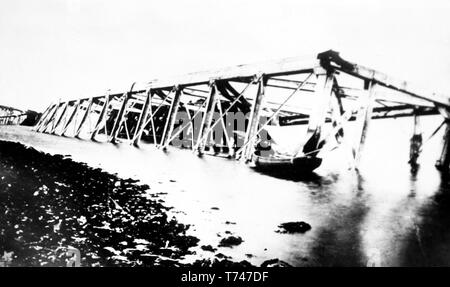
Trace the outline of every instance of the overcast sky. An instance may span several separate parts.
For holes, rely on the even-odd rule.
[[[313,54],[330,49],[340,51],[343,57],[377,69],[403,79],[412,81],[437,91],[450,92],[450,0],[370,1],[352,0],[344,1],[326,0],[261,1],[236,1],[192,0],[188,1],[44,0],[0,0],[0,104],[40,110],[54,100],[102,95],[107,88],[125,90],[135,81],[147,81],[155,78],[238,64]]]

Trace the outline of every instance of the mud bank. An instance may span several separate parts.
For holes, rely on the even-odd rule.
[[[148,193],[151,187],[140,184],[132,179],[123,179],[116,176],[74,161],[67,157],[43,153],[18,143],[0,141],[0,254],[12,254],[10,266],[66,266],[69,259],[66,253],[69,248],[77,248],[81,253],[81,266],[187,266],[178,262],[182,257],[193,252],[188,250],[200,241],[195,237],[186,235],[189,225],[180,224],[174,217],[169,218],[167,214],[168,209],[157,195]],[[193,265],[208,266],[214,265],[229,266],[241,265],[248,266],[248,262],[236,263],[226,260],[199,260]]]

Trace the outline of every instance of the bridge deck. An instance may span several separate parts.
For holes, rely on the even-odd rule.
[[[344,138],[344,130],[349,121],[355,121],[360,130],[354,136],[354,153],[356,162],[363,147],[370,119],[442,114],[446,117],[450,102],[449,97],[419,89],[404,81],[400,81],[379,72],[342,59],[337,52],[327,51],[310,60],[291,58],[271,63],[247,65],[197,73],[170,79],[154,80],[139,88],[134,83],[129,91],[118,94],[110,94],[51,104],[43,114],[35,129],[39,132],[112,142],[125,141],[138,145],[142,139],[163,149],[172,144],[191,149],[197,153],[221,154],[248,162],[252,161],[257,145],[274,143],[268,129],[290,125],[306,125],[305,135],[294,135],[303,139],[295,151],[283,156],[293,157],[306,156],[313,157],[328,143],[340,144]],[[418,119],[414,130],[420,133]]]

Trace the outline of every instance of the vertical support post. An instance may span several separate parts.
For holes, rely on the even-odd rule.
[[[58,119],[58,120],[50,132],[51,134],[55,134],[56,129],[60,124],[63,118],[64,118],[69,105],[69,102],[65,103],[64,104],[64,108],[59,118]]]
[[[156,129],[154,120],[154,116],[158,111],[159,108],[156,109],[154,113],[152,107],[152,97],[150,97],[149,111],[150,117],[151,131],[152,131],[153,141],[154,144],[157,144],[157,140]],[[144,125],[144,129],[147,122],[147,120]],[[142,136],[142,132],[141,135],[139,136]],[[153,95],[154,94],[150,95],[153,96]]]
[[[343,121],[346,119],[342,119],[342,115],[346,113],[345,112],[342,102],[342,96],[339,91],[339,85],[336,79],[336,77],[333,77],[332,97],[331,101],[332,113],[333,120],[332,118],[332,124],[333,128],[340,126],[335,135],[335,138],[338,144],[341,144],[344,140],[344,132]]]
[[[314,95],[315,95],[314,105],[308,121],[308,126],[306,136],[307,140],[303,147],[303,154],[314,157],[319,153],[319,149],[322,147],[323,143],[320,142],[321,134],[323,127],[325,123],[328,110],[329,109],[332,95],[332,90],[334,78],[334,71],[330,69],[325,69],[321,67],[317,67],[314,71],[317,77],[317,81]]]
[[[337,127],[339,127],[334,136],[338,144],[342,143],[344,135],[344,130],[342,125],[343,123],[342,115],[343,113],[343,108],[341,100],[339,95],[335,93],[334,92],[331,99],[332,117],[332,126],[334,130]]]
[[[260,121],[260,113],[265,95],[265,88],[267,80],[266,76],[263,73],[259,78],[258,85],[258,89],[256,97],[253,106],[252,105],[249,121],[249,125],[247,129],[244,143],[245,147],[241,155],[241,160],[247,162],[251,160],[254,149],[254,144],[257,139],[257,133]]]
[[[81,101],[79,100],[77,100],[74,105],[74,109],[68,120],[64,125],[62,131],[60,135],[63,136],[67,130],[71,122],[72,122],[76,115],[78,111],[79,107],[81,103]]]
[[[58,112],[61,108],[65,107],[65,103],[60,103],[55,112],[51,120],[48,124],[46,129],[44,129],[49,131],[47,132],[51,135],[54,130],[56,126],[56,124],[55,124],[59,118],[58,116]],[[47,129],[50,128],[49,130]]]
[[[60,105],[59,101],[54,107],[54,110],[50,112],[48,118],[46,118],[44,122],[40,128],[37,130],[40,132],[45,132],[49,124],[49,123],[53,121],[57,111],[58,111]]]
[[[104,103],[98,119],[93,131],[91,135],[91,140],[94,140],[95,142],[95,137],[96,137],[101,128],[102,123],[105,121],[105,116],[106,116],[109,105],[109,94],[108,94],[104,96]],[[108,136],[107,133],[106,136]]]
[[[187,113],[190,124],[189,124],[190,126],[188,128],[188,134],[190,129],[191,131],[191,138],[190,142],[191,146],[190,147],[191,149],[194,148],[194,127],[195,123],[194,121],[197,114],[195,112],[192,117],[191,115],[191,111],[187,105],[184,107]]]
[[[124,119],[127,106],[129,98],[131,97],[132,91],[134,87],[135,83],[133,83],[132,88],[131,86],[130,92],[125,93],[123,96],[124,99],[118,114],[112,130],[111,133],[110,142],[114,143],[116,142],[119,131]]]
[[[53,134],[56,128],[59,121],[63,115],[67,106],[65,105],[68,103],[64,102],[60,102],[55,112],[52,117],[51,121],[49,122],[47,128],[44,130],[47,130],[49,126],[50,128],[51,129],[47,132],[50,134]],[[58,117],[58,113],[62,108],[62,111],[60,115]],[[51,122],[51,126],[50,124]]]
[[[446,126],[443,137],[443,143],[441,155],[439,159],[437,160],[435,165],[437,169],[443,172],[448,172],[450,167],[450,129],[449,112],[446,108],[445,110],[442,110],[441,115],[442,113],[445,118],[445,126]]]
[[[437,162],[436,163],[436,168],[441,171],[444,172],[448,172],[450,163],[450,143],[449,145],[450,137],[450,124],[447,123],[446,126],[443,139],[443,145],[441,155]]]
[[[142,136],[142,133],[145,127],[145,123],[150,109],[150,104],[152,95],[152,91],[150,88],[147,93],[146,99],[138,120],[135,133],[133,138],[134,140],[134,144],[137,148],[138,147]]]
[[[199,156],[204,153],[205,147],[208,141],[209,137],[205,132],[209,132],[213,118],[214,113],[216,105],[217,85],[215,80],[210,81],[210,92],[208,97],[207,102],[205,113],[202,119],[201,125],[199,130],[198,139],[196,145],[196,150]]]
[[[358,112],[357,118],[357,122],[359,127],[359,135],[356,140],[357,140],[353,153],[355,161],[355,166],[357,169],[360,162],[361,156],[364,146],[370,121],[372,116],[373,107],[373,103],[375,99],[375,95],[376,85],[373,81],[366,81],[364,87],[367,92],[363,102],[363,104]]]
[[[55,104],[50,104],[42,114],[39,120],[33,129],[35,131],[37,131],[45,120],[47,116]]]
[[[414,125],[413,134],[410,140],[410,155],[409,164],[414,168],[418,166],[417,162],[418,156],[419,158],[421,148],[422,146],[422,134],[420,126],[420,119],[419,117],[416,113],[414,116]]]
[[[222,132],[222,136],[225,137],[225,144],[227,145],[228,151],[228,155],[231,159],[232,155],[232,151],[233,147],[230,140],[230,136],[228,133],[227,128],[225,122],[225,115],[223,112],[222,106],[220,100],[220,98],[218,102],[219,118],[216,120],[220,121],[221,126],[223,130]]]
[[[169,140],[172,133],[173,127],[177,114],[181,96],[181,90],[179,86],[175,86],[174,89],[174,97],[171,104],[164,129],[163,134],[159,147],[165,148],[169,143],[170,142],[166,142]]]
[[[128,101],[128,93],[124,93],[122,97],[123,97],[123,101],[121,107],[117,116],[116,117],[111,133],[110,137],[108,139],[109,142],[114,143],[116,142],[117,136],[123,119],[125,115],[126,106]]]
[[[88,101],[88,106],[87,104],[86,110],[80,123],[76,131],[75,137],[78,138],[81,132],[82,128],[90,113],[93,103],[93,98],[90,98]]]

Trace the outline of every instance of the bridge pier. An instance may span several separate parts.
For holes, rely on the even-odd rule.
[[[44,133],[49,125],[51,123],[54,121],[54,117],[56,114],[58,110],[61,103],[59,101],[58,103],[54,105],[48,115],[44,120],[41,125],[37,130],[38,132],[42,132]]]
[[[172,92],[173,93],[173,97],[167,117],[161,141],[159,145],[160,148],[164,149],[166,148],[166,144],[170,138],[171,135],[173,130],[174,125],[179,108],[180,104],[181,90],[179,86],[175,86]]]
[[[69,126],[74,119],[79,110],[82,103],[82,100],[77,100],[74,104],[72,112],[69,117],[67,121],[65,121],[60,134],[61,136],[65,136],[66,131],[68,130]]]
[[[256,138],[260,122],[262,105],[265,96],[265,92],[267,77],[263,73],[259,77],[258,84],[258,88],[256,96],[253,104],[251,108],[251,111],[249,119],[249,124],[247,128],[243,147],[240,159],[244,162],[248,162],[251,161],[254,150],[254,144],[257,140]]]
[[[418,115],[416,115],[418,114],[414,115],[414,125],[413,134],[410,140],[410,156],[409,163],[413,169],[418,167],[418,163],[417,165],[417,160],[420,154],[423,139],[422,138],[422,134],[420,124],[420,119]]]
[[[139,144],[141,140],[143,129],[144,131],[146,120],[150,111],[151,103],[151,98],[153,93],[151,89],[152,88],[149,88],[146,94],[145,101],[140,114],[138,120],[136,124],[135,134],[133,136],[133,145],[139,148]]]
[[[52,130],[50,132],[51,134],[55,134],[56,130],[56,129],[60,124],[61,122],[64,118],[66,113],[69,106],[69,102],[65,103],[64,102],[64,107],[62,112],[60,116],[53,127],[52,126]]]
[[[39,120],[33,129],[34,131],[38,131],[48,115],[52,108],[53,108],[54,104],[52,102],[47,108],[41,115],[40,119]]]
[[[194,149],[198,154],[198,155],[202,155],[204,152],[209,139],[210,129],[217,104],[218,93],[217,88],[216,80],[212,80],[210,84],[210,89],[208,97],[206,100],[206,109],[202,119],[201,125],[200,125],[198,137],[196,145]]]
[[[94,101],[93,98],[90,98],[88,101],[85,113],[84,113],[82,118],[77,128],[76,129],[75,138],[80,138],[80,134],[83,126],[86,121],[88,118],[90,114],[92,108],[93,102]]]
[[[315,93],[316,98],[313,109],[309,117],[307,132],[306,136],[307,140],[303,147],[303,154],[315,157],[319,152],[323,144],[320,140],[321,136],[322,128],[326,121],[327,113],[331,103],[332,92],[334,73],[331,69],[326,69],[319,67],[314,70],[317,78]]]
[[[101,109],[100,114],[98,118],[95,126],[91,135],[91,140],[95,141],[96,137],[100,130],[104,127],[106,136],[108,136],[108,134],[106,128],[106,116],[108,112],[110,98],[109,91],[104,97],[104,102]]]
[[[117,138],[121,127],[124,122],[126,109],[128,102],[129,99],[131,95],[131,91],[130,93],[126,92],[122,97],[123,101],[116,118],[113,126],[109,140],[112,143],[116,143]],[[134,85],[134,83],[131,89],[132,90]]]
[[[373,109],[373,104],[375,100],[375,96],[376,84],[372,81],[365,81],[364,86],[364,90],[366,91],[366,95],[364,95],[363,102],[361,106],[357,116],[358,126],[358,137],[357,135],[355,146],[353,150],[353,154],[355,162],[355,168],[358,168],[361,159],[361,155],[364,148],[370,121],[372,117]]]
[[[448,119],[447,118],[445,125],[445,129],[443,139],[442,149],[441,154],[435,165],[437,169],[443,172],[448,172],[450,168],[450,123]]]

